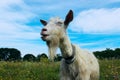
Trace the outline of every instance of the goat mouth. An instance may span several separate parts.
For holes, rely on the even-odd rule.
[[[40,34],[43,36],[41,37],[43,41],[46,41],[46,38],[50,35],[46,34]]]

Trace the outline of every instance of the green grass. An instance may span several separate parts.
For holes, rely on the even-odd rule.
[[[100,80],[120,80],[120,60],[101,60],[100,63]]]
[[[0,62],[0,80],[58,80],[59,75],[58,74],[59,70],[58,66],[59,68],[59,63],[48,63],[32,62]]]
[[[54,63],[50,62],[43,63],[39,62],[0,62],[0,80],[59,80],[59,62]],[[99,61],[100,65],[100,80],[120,80],[120,60],[101,60]]]

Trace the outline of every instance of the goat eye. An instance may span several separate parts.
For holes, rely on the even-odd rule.
[[[62,22],[57,22],[58,24],[62,24]]]
[[[56,24],[60,26],[62,25],[62,22],[57,22]]]

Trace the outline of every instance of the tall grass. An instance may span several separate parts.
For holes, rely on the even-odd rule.
[[[58,80],[59,75],[58,74],[59,70],[58,66],[59,68],[59,63],[48,63],[32,62],[0,62],[0,80]]]
[[[100,60],[100,80],[120,80],[120,60],[115,60],[117,59],[111,60],[106,60],[108,59],[104,60]]]
[[[60,66],[59,62],[51,63],[53,62],[44,62],[46,63],[42,62],[44,63],[38,62],[0,62],[0,80],[59,80],[59,66]],[[101,60],[99,61],[100,65],[100,80],[120,80],[120,60]]]

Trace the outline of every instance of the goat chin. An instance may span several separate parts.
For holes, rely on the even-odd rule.
[[[59,38],[56,36],[57,37],[53,36],[55,37],[51,39],[53,40],[47,41],[46,40],[49,51],[49,57],[51,61],[54,61],[54,59],[56,56],[56,51],[59,45]]]

